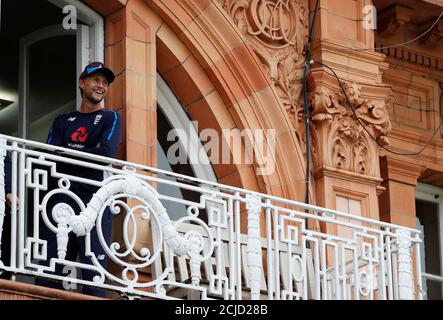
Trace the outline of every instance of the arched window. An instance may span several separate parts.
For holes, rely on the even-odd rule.
[[[157,97],[158,101],[157,118],[157,135],[158,139],[157,150],[157,167],[160,169],[194,177],[204,180],[213,182],[217,182],[216,176],[211,165],[206,163],[210,163],[205,152],[199,152],[203,147],[195,128],[185,111],[168,85],[158,73],[157,75]],[[199,202],[199,194],[173,186],[159,184],[158,189],[161,194],[169,195],[174,198]],[[172,201],[162,201],[172,219],[176,219],[185,215],[186,211],[185,205]],[[186,157],[186,161],[181,161],[177,163],[168,160],[168,150],[179,143],[180,148],[179,152]],[[176,134],[171,134],[173,129],[186,133],[187,139],[183,140],[178,139]],[[202,161],[189,161],[199,157],[207,157]],[[171,138],[176,136],[176,140]],[[201,218],[206,219],[203,215]]]

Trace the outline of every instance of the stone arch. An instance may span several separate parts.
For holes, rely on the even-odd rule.
[[[258,175],[258,161],[264,158],[259,155],[254,160],[253,165],[235,166],[213,166],[220,182],[302,201],[304,197],[304,157],[285,108],[280,101],[276,90],[255,53],[245,42],[240,32],[217,1],[201,0],[131,0],[127,1],[112,0],[107,2],[107,8],[97,8],[96,1],[85,1],[106,17],[107,25],[105,35],[107,46],[114,46],[113,51],[124,50],[118,47],[119,39],[123,37],[123,45],[144,43],[146,47],[144,57],[148,60],[157,54],[161,55],[156,67],[172,88],[192,119],[199,120],[203,124],[219,130],[225,128],[276,130],[275,161],[275,171],[268,175]],[[115,90],[110,99],[126,107],[126,116],[130,118],[135,116],[128,114],[128,109],[137,103],[141,105],[152,98],[153,92],[145,89],[143,100],[139,97],[127,98],[131,95],[135,96],[131,78],[139,77],[138,70],[134,70],[134,64],[141,65],[145,69],[143,81],[152,81],[155,70],[150,70],[140,61],[135,62],[126,56],[126,65],[114,59],[114,55],[110,49],[106,56],[107,62],[114,66],[117,72],[122,72],[121,79],[127,90]],[[130,150],[133,137],[128,133],[126,139],[126,150]],[[140,138],[146,147],[144,153],[152,152],[149,146],[154,140],[151,136],[149,144]],[[154,163],[153,159],[148,159],[146,163]],[[138,145],[132,149],[142,150]],[[146,113],[152,112],[153,105]]]
[[[221,141],[226,139],[223,134],[223,129],[232,129],[239,128],[232,114],[226,106],[222,97],[211,79],[193,54],[172,29],[164,23],[157,33],[157,56],[162,58],[157,60],[157,68],[159,72],[174,92],[191,120],[197,122],[199,133],[204,129],[212,129],[216,131],[218,136],[218,142],[221,148]],[[254,173],[253,164],[220,164],[222,156],[220,151],[219,159],[212,164],[218,180],[222,183],[233,184],[240,187],[259,191],[259,185]],[[234,163],[241,163],[241,159],[231,150],[231,154],[234,158]],[[240,151],[245,152],[243,143]]]
[[[206,125],[215,129],[232,128],[276,129],[275,170],[273,174],[261,176],[257,174],[257,163],[253,166],[239,166],[232,168],[214,166],[216,172],[219,177],[228,170],[233,169],[234,175],[240,179],[242,187],[280,196],[298,199],[303,199],[303,188],[304,171],[303,156],[286,113],[278,99],[275,91],[259,60],[221,8],[215,1],[169,1],[167,7],[163,1],[155,0],[146,2],[167,24],[162,25],[157,33],[159,52],[163,60],[158,66],[160,71],[168,81],[185,107],[192,120],[204,120]],[[188,85],[185,90],[182,85],[185,81]],[[253,185],[253,180],[257,181],[258,188]]]

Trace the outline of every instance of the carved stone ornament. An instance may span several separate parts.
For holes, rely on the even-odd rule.
[[[378,23],[377,29],[378,33],[393,34],[399,30],[403,26],[410,22],[411,17],[415,11],[412,9],[404,6],[398,5],[394,5],[383,10],[378,13],[378,19],[377,23]]]
[[[246,41],[253,49],[261,60],[271,79],[288,113],[295,128],[298,122],[297,115],[300,108],[300,100],[302,89],[303,66],[305,61],[304,54],[304,46],[307,42],[308,32],[307,26],[308,16],[305,0],[219,0],[223,7],[233,20],[243,35]]]
[[[312,108],[311,115],[314,127],[311,132],[315,132],[316,151],[314,163],[318,166],[324,165],[357,173],[371,175],[378,175],[378,144],[385,145],[389,143],[387,136],[391,128],[389,117],[389,106],[392,100],[373,100],[362,98],[361,91],[361,86],[355,83],[342,83],[349,100],[349,103],[343,94],[333,92],[323,86],[318,86],[310,95],[310,99]],[[364,126],[371,134],[376,140],[377,144],[362,127]],[[351,108],[353,108],[360,121],[356,120]]]
[[[438,45],[439,43],[443,38],[443,22],[441,19],[432,29],[431,31],[426,33],[423,37],[420,38],[420,44],[427,45],[433,47]],[[423,33],[427,31],[434,22],[435,21],[429,21],[429,22],[421,26],[422,32]]]

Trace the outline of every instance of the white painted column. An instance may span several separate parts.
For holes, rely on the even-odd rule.
[[[414,300],[414,288],[413,273],[411,251],[411,236],[410,231],[403,229],[398,229],[396,233],[397,234],[398,252],[398,278],[399,300]]]
[[[247,257],[248,273],[251,292],[251,300],[260,300],[260,281],[263,270],[262,263],[262,254],[260,236],[260,228],[261,198],[257,196],[248,194],[246,197],[247,202],[246,206],[248,217],[248,229],[247,252]]]

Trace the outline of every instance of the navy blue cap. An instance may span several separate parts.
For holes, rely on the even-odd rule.
[[[86,77],[96,73],[100,73],[104,74],[110,84],[114,81],[115,77],[114,73],[102,63],[100,62],[91,62],[91,63],[87,65],[81,74],[79,78],[79,79],[83,79]]]

